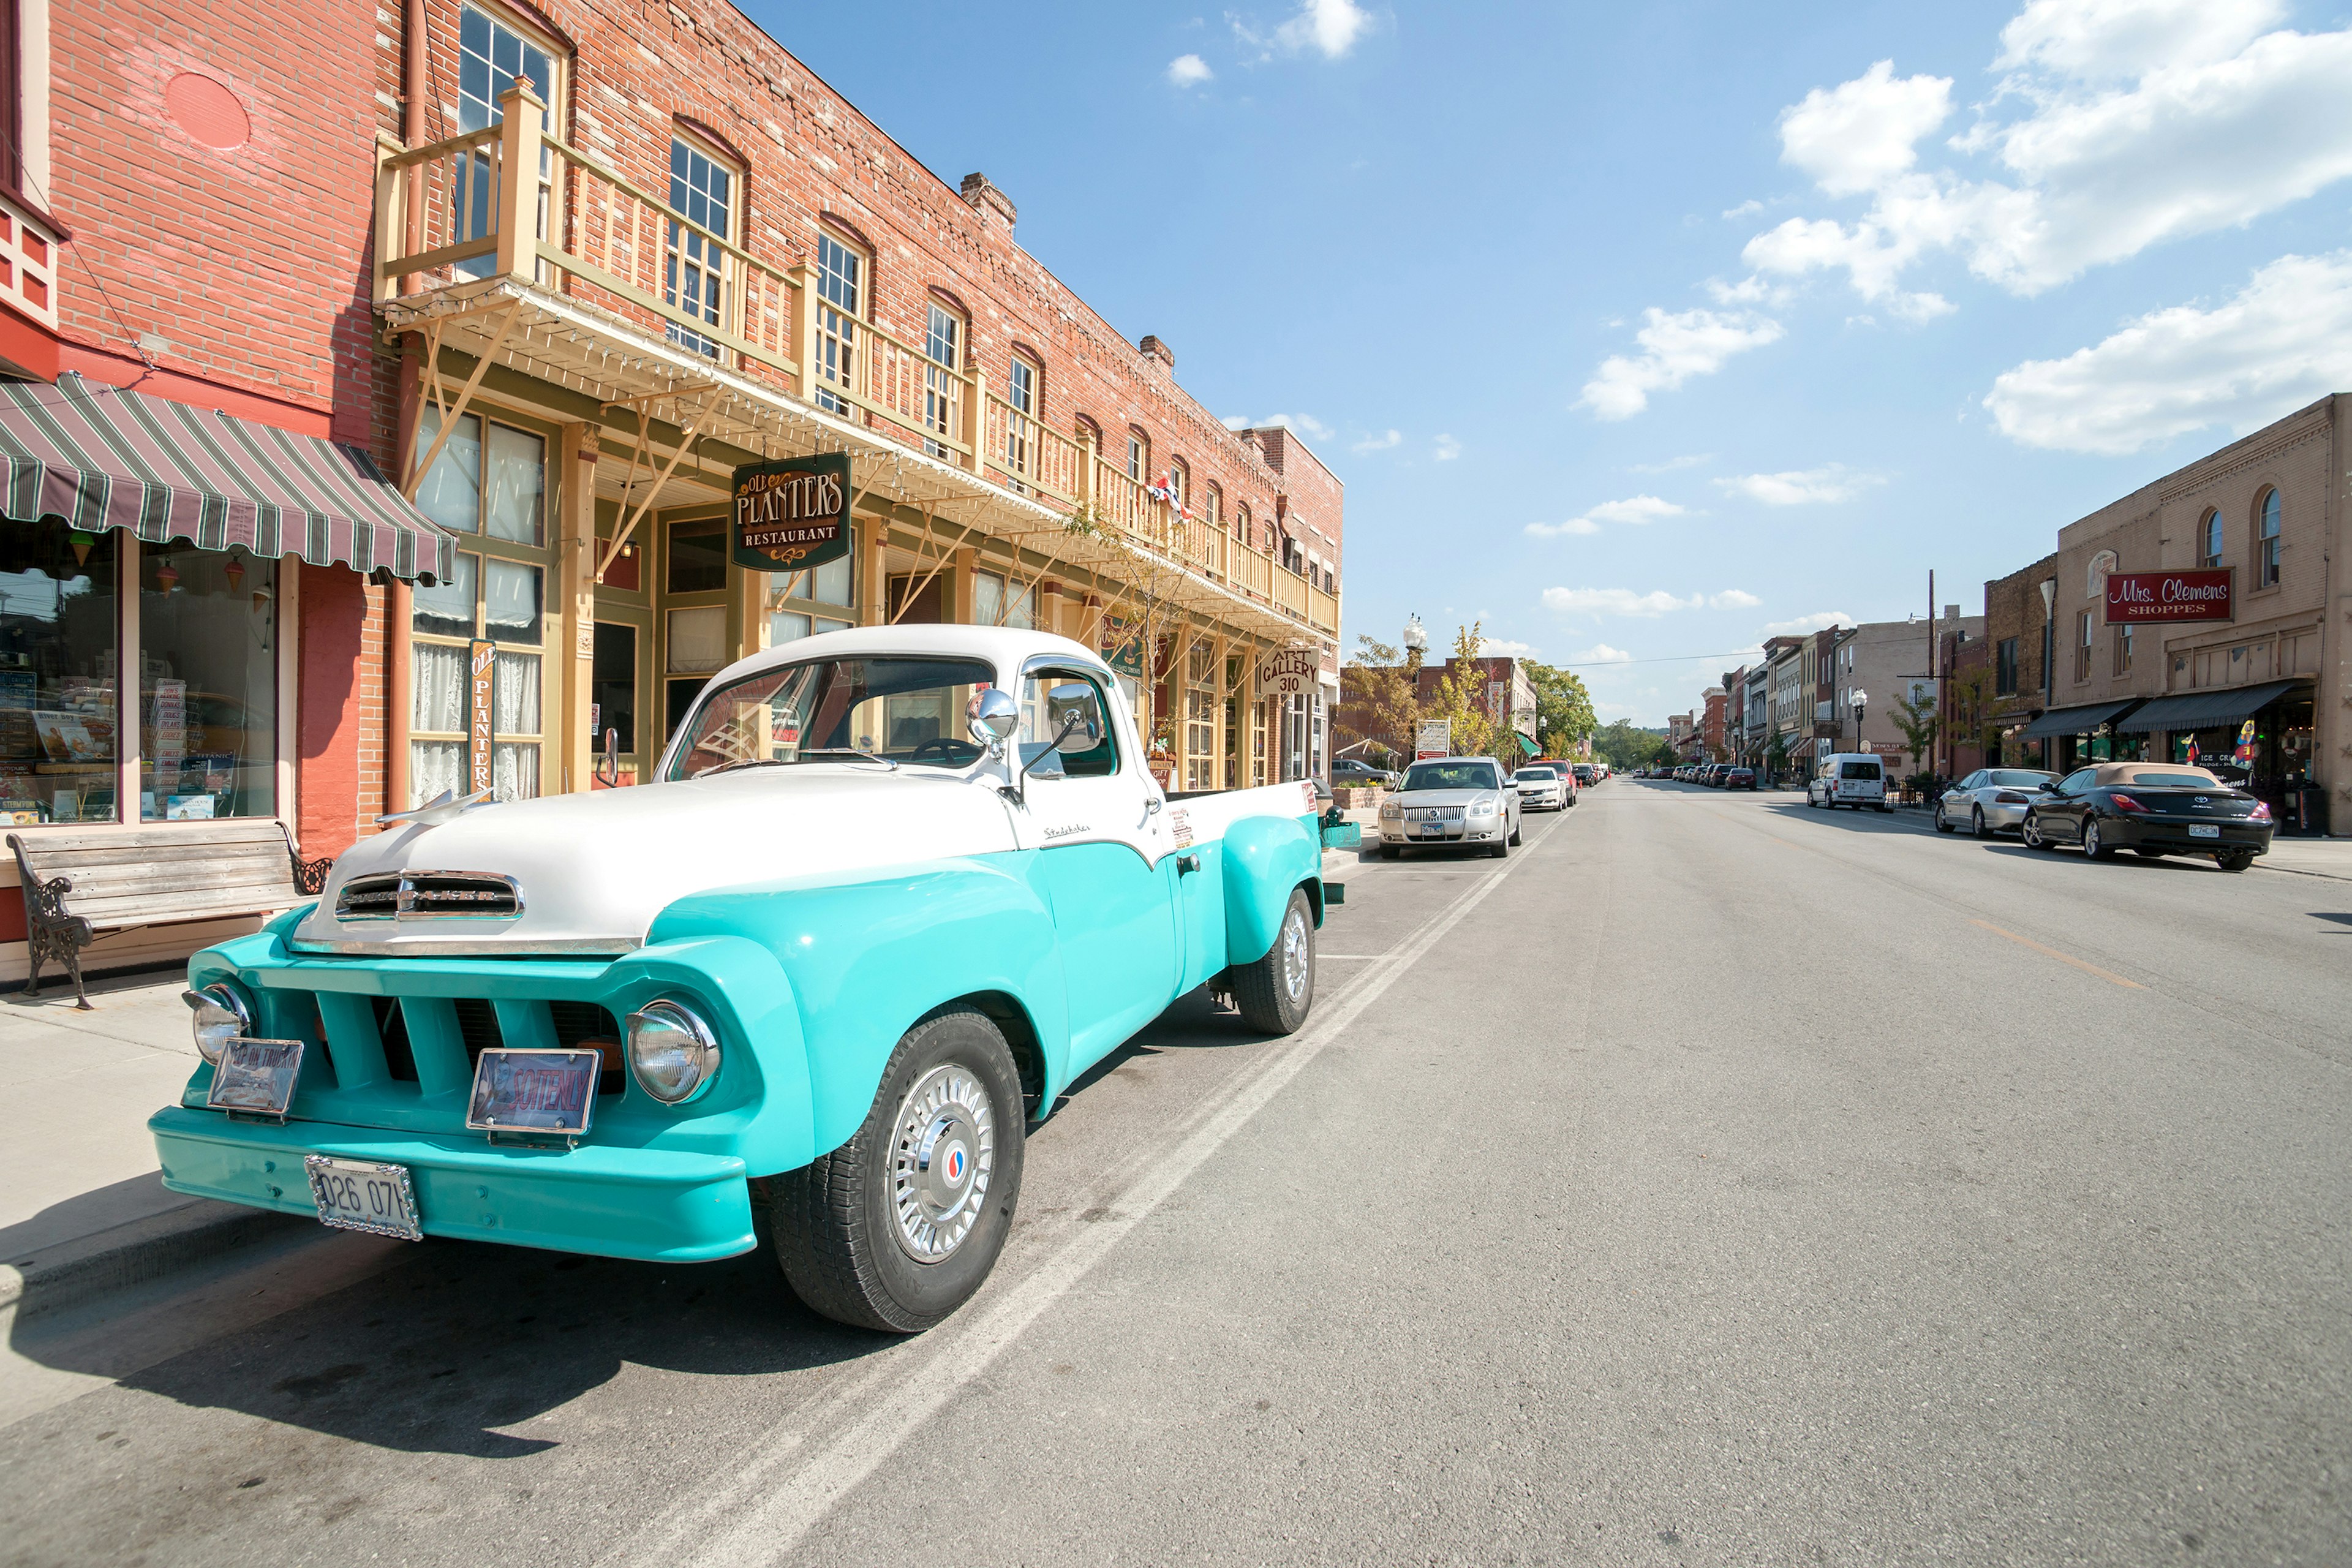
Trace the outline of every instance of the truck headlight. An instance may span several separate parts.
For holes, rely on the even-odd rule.
[[[215,983],[198,990],[184,991],[182,1000],[191,1008],[194,1040],[205,1061],[217,1064],[230,1040],[250,1036],[252,1027],[251,1011],[243,997],[226,984]]]
[[[626,1023],[628,1061],[633,1077],[649,1096],[667,1105],[683,1104],[698,1096],[717,1076],[721,1058],[717,1035],[704,1020],[682,1004],[658,999],[627,1016]]]

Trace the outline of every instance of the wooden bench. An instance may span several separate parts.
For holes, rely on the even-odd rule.
[[[37,997],[44,963],[61,962],[74,979],[79,1007],[89,1009],[78,952],[102,934],[115,934],[159,924],[273,912],[289,908],[321,891],[331,859],[303,861],[284,826],[273,818],[247,818],[128,831],[6,836],[22,879],[30,971],[26,994]]]

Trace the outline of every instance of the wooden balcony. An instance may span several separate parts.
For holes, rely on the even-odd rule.
[[[541,131],[542,105],[521,82],[502,96],[500,123],[419,147],[379,146],[375,296],[386,312],[425,315],[430,295],[472,298],[496,289],[541,304],[534,324],[569,355],[557,369],[589,384],[614,385],[599,366],[647,362],[648,339],[667,348],[651,387],[688,385],[698,363],[777,397],[776,421],[730,386],[730,426],[759,441],[771,426],[805,428],[813,411],[963,472],[1001,497],[1024,497],[1041,516],[1009,533],[1031,549],[1076,521],[1076,533],[1161,563],[1302,628],[1337,637],[1339,602],[1263,553],[1180,512],[1083,441],[1054,430],[990,391],[981,374],[942,363],[873,322],[828,309],[802,261],[764,258],[694,222],[596,157]],[[1119,571],[1116,561],[1063,549],[1064,559]],[[530,365],[547,364],[532,337]],[[941,502],[951,507],[954,487],[940,486]],[[620,333],[594,342],[606,324]]]

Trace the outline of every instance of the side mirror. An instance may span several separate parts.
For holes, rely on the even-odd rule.
[[[603,755],[594,773],[595,781],[607,788],[620,787],[620,776],[617,763],[617,728],[606,728]]]
[[[1012,693],[1001,688],[990,687],[975,692],[968,703],[968,730],[974,742],[983,746],[992,756],[1000,754],[1003,746],[1018,730],[1020,722],[1019,705]]]
[[[1094,688],[1083,682],[1070,682],[1050,688],[1046,694],[1046,724],[1055,732],[1054,750],[1074,736],[1082,737],[1089,748],[1100,742],[1103,732],[1103,719]]]

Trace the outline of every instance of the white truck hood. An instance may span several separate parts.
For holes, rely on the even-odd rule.
[[[672,901],[699,890],[793,876],[887,867],[950,856],[1001,852],[1015,847],[1007,806],[989,780],[924,767],[881,768],[854,762],[746,769],[710,777],[476,807],[441,825],[402,824],[352,847],[334,865],[320,902],[292,933],[297,951],[429,954],[624,952],[641,944],[654,918]],[[428,872],[513,880],[520,913],[394,913],[390,893],[404,873],[415,887]],[[341,895],[355,879],[383,895],[376,918],[342,918]]]

